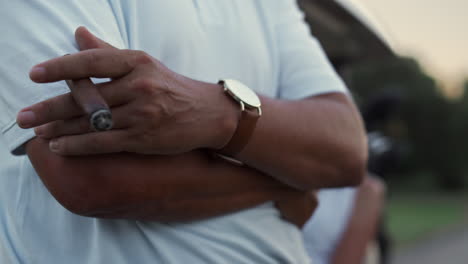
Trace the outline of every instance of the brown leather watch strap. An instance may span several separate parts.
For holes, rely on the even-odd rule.
[[[256,126],[257,121],[259,117],[259,114],[256,109],[246,109],[241,112],[241,116],[239,120],[237,128],[232,137],[225,147],[222,148],[219,152],[226,155],[234,156],[242,151],[249,141]]]

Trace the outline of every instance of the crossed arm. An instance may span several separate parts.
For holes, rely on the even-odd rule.
[[[223,94],[219,86],[189,79],[172,72],[156,60],[141,52],[125,51],[103,47],[100,41],[85,31],[77,31],[77,43],[86,49],[93,45],[99,47],[39,64],[40,71],[33,71],[30,78],[39,83],[93,77],[110,77],[116,80],[99,87],[104,98],[112,108],[116,119],[127,123],[115,131],[93,133],[83,130],[81,112],[69,93],[23,109],[18,118],[21,127],[40,127],[40,136],[27,144],[28,155],[39,175],[56,199],[75,213],[89,216],[157,220],[192,220],[227,213],[271,200],[289,204],[290,206],[279,205],[283,212],[291,212],[284,216],[305,214],[309,199],[308,191],[324,187],[358,184],[364,173],[366,149],[362,123],[352,102],[343,94],[326,94],[302,100],[290,101],[262,98],[264,113],[248,145],[236,157],[250,167],[238,167],[213,159],[200,149],[219,147],[227,142],[235,127],[238,108]],[[186,138],[198,141],[198,146],[182,151],[177,146],[187,147]],[[60,147],[50,148],[48,139],[55,138]],[[25,112],[33,113],[34,119],[23,119]],[[159,149],[175,153],[150,153]],[[126,118],[144,115],[145,120]],[[132,154],[128,152],[149,153],[154,155]],[[76,153],[97,155],[71,156]]]
[[[37,138],[27,143],[27,152],[37,172],[54,197],[66,208],[77,214],[94,217],[119,218],[172,221],[177,220],[192,220],[215,216],[247,208],[269,201],[276,201],[282,210],[283,217],[299,225],[303,224],[308,218],[314,206],[310,200],[309,190],[331,186],[356,184],[360,181],[359,160],[333,149],[322,139],[316,138],[316,152],[306,156],[286,152],[287,148],[275,143],[273,157],[265,157],[268,152],[257,147],[259,154],[248,153],[254,157],[269,158],[271,165],[265,169],[271,171],[277,178],[259,170],[249,167],[240,167],[215,159],[206,152],[200,150],[178,155],[147,155],[127,153],[105,154],[86,156],[61,156],[49,151],[48,140]],[[313,158],[325,149],[331,155],[335,154],[337,158],[328,157],[327,162]],[[299,164],[284,176],[277,171],[288,169],[289,164]],[[309,119],[312,114],[306,119],[297,119],[291,122],[313,123],[320,122]],[[298,141],[297,148],[303,148],[300,143],[305,144],[308,140]],[[327,119],[329,123],[334,114],[328,111]],[[282,123],[275,123],[279,132],[286,133],[281,131]],[[327,134],[327,126],[321,126],[326,131],[322,132]],[[319,97],[311,100],[323,100]]]
[[[212,158],[201,150],[175,156],[144,155],[127,153],[70,157],[60,156],[50,152],[47,140],[36,138],[27,143],[27,152],[34,167],[50,192],[64,207],[77,214],[94,217],[174,221],[199,219],[227,213],[253,206],[271,200],[304,199],[303,194],[285,186],[255,170],[244,167],[234,166]]]

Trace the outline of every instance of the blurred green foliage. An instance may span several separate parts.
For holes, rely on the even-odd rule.
[[[386,210],[388,216],[387,221],[388,228],[392,238],[395,243],[397,248],[419,240],[427,238],[427,236],[437,232],[442,232],[449,228],[453,227],[465,221],[465,212],[466,196],[454,195],[449,195],[441,193],[415,194],[401,194],[393,196],[389,201]]]
[[[401,98],[401,103],[397,110],[387,122],[381,123],[378,129],[393,140],[401,148],[403,156],[398,171],[388,180],[404,182],[414,175],[421,175],[424,171],[427,178],[419,180],[431,182],[444,189],[457,190],[464,188],[467,182],[468,166],[466,159],[468,155],[468,100],[468,94],[464,93],[462,97],[455,99],[450,99],[443,95],[440,88],[434,79],[423,71],[419,64],[414,59],[401,57],[396,59],[367,62],[353,65],[352,70],[345,73],[345,79],[360,107],[371,101],[380,94],[391,93]],[[468,81],[464,88],[468,90]]]

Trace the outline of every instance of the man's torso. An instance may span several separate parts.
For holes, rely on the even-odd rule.
[[[164,223],[117,220],[102,220],[77,216],[67,211],[54,200],[36,174],[26,156],[11,160],[14,170],[0,168],[1,213],[6,212],[0,219],[0,232],[5,234],[2,250],[15,261],[27,263],[239,263],[302,263],[305,259],[300,232],[292,225],[282,220],[271,203],[248,210],[203,221],[188,223]],[[39,36],[41,44],[50,49],[50,58],[75,51],[72,32],[82,24],[108,42],[120,48],[144,50],[177,72],[199,80],[215,82],[220,78],[233,78],[242,81],[260,93],[273,97],[277,94],[277,79],[278,64],[268,16],[259,8],[268,1],[235,0],[187,0],[167,1],[157,0],[57,1],[32,1],[35,6],[30,12],[39,12],[43,15],[31,15],[29,23],[35,23],[38,18],[49,19],[46,23],[48,33]],[[61,83],[50,87],[58,94],[67,90]],[[29,8],[27,1],[20,1],[10,5],[16,8]],[[6,58],[11,61],[28,53],[24,51]],[[39,97],[26,91],[24,96],[36,101]],[[30,63],[38,63],[43,58],[33,58]]]

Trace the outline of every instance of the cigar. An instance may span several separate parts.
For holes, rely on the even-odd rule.
[[[65,80],[70,90],[73,97],[76,102],[88,116],[89,118],[90,127],[95,131],[104,131],[112,129],[113,124],[111,112],[109,107],[103,98],[100,94],[97,88],[92,81],[88,78],[84,79],[76,80]]]

